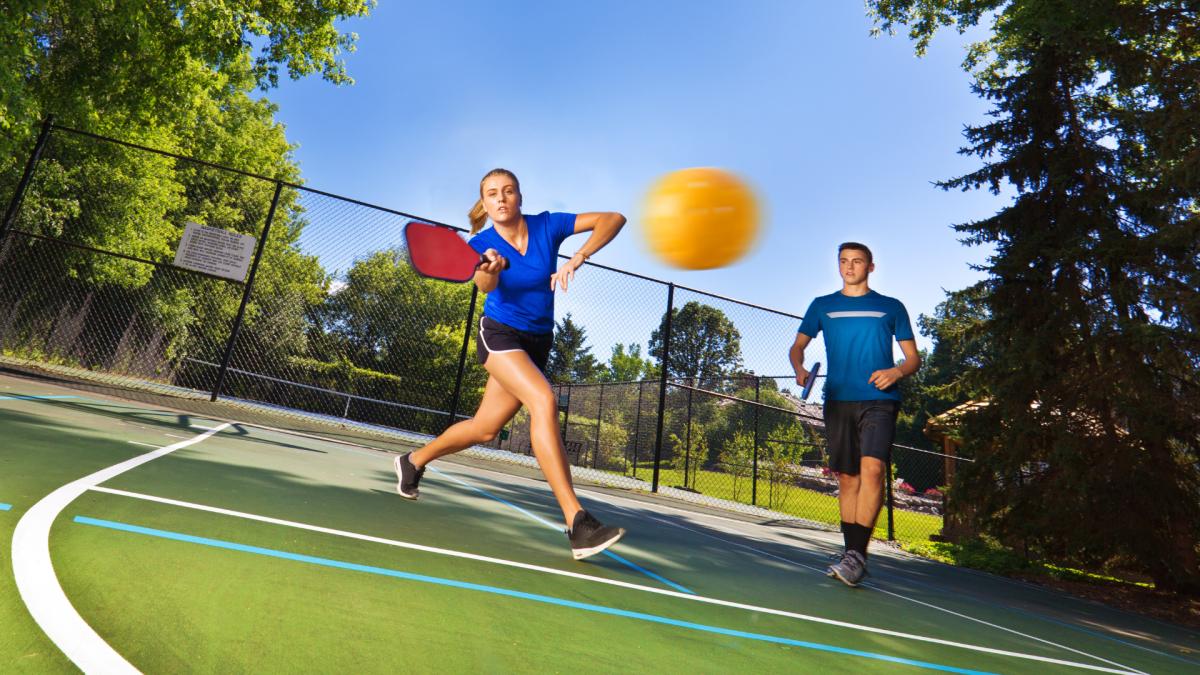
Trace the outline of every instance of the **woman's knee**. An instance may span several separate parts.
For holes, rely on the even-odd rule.
[[[499,433],[500,427],[478,419],[472,419],[470,425],[471,439],[476,443],[487,443],[493,440]]]
[[[539,391],[533,395],[524,403],[529,410],[531,416],[537,419],[542,418],[557,419],[557,400],[553,392],[548,388],[543,392]]]

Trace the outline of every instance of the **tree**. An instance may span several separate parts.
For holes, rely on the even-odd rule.
[[[332,362],[345,357],[356,367],[402,377],[406,382],[407,402],[434,408],[447,405],[456,377],[471,290],[468,285],[447,284],[422,278],[408,265],[401,250],[387,249],[357,261],[344,276],[343,286],[327,296],[322,306],[312,313],[312,341],[322,347],[314,353],[320,360]],[[468,391],[483,383],[476,376],[467,386]]]
[[[984,397],[984,392],[972,386],[970,373],[987,362],[987,345],[979,341],[981,323],[987,318],[984,302],[984,285],[976,285],[963,290],[946,293],[947,298],[936,307],[933,316],[921,315],[917,321],[921,333],[934,340],[932,352],[922,351],[922,367],[915,375],[900,381],[902,400],[897,426],[897,442],[920,446],[928,442],[923,430],[929,419],[971,399]]]
[[[546,371],[547,378],[554,383],[573,383],[594,381],[601,374],[601,367],[590,352],[590,347],[586,346],[586,330],[573,321],[569,312],[555,327],[553,343]]]
[[[722,378],[740,370],[742,363],[739,331],[721,310],[695,301],[690,301],[681,308],[671,310],[671,339],[668,377],[692,379],[699,388],[721,390],[724,386]],[[649,340],[649,355],[662,363],[666,318],[666,314],[658,327],[654,330]]]
[[[635,343],[625,345],[618,343],[612,347],[612,353],[603,374],[604,380],[610,382],[634,382],[653,377],[657,370],[652,360],[641,357],[641,346]]]
[[[741,484],[742,479],[750,476],[752,472],[752,464],[755,452],[754,439],[751,433],[739,431],[720,447],[718,451],[718,460],[722,469],[731,475],[733,499],[738,501],[745,486]]]
[[[1013,188],[1014,201],[989,218],[956,226],[970,244],[994,245],[980,292],[981,318],[969,339],[986,347],[982,363],[959,378],[968,388],[986,394],[988,404],[965,416],[962,436],[976,461],[962,471],[953,491],[978,506],[979,526],[1006,539],[1027,541],[1033,553],[1090,566],[1130,560],[1165,590],[1200,592],[1200,335],[1200,177],[1194,155],[1200,135],[1200,18],[1187,3],[1103,0],[1008,2],[877,0],[869,3],[882,30],[907,25],[920,53],[939,26],[971,27],[988,17],[994,32],[971,48],[966,64],[975,74],[975,90],[993,103],[992,121],[967,128],[965,153],[981,158],[982,168],[941,184],[948,189]]]
[[[703,428],[694,428],[689,445],[687,436],[680,438],[675,432],[669,435],[668,442],[672,449],[670,464],[673,469],[680,472],[682,479],[682,487],[696,490],[696,479],[702,463],[706,460],[709,450]]]
[[[369,0],[285,0],[269,3],[235,0],[218,3],[175,0],[158,3],[106,3],[48,0],[7,9],[0,17],[0,74],[0,156],[7,158],[26,145],[35,123],[45,114],[55,114],[61,122],[101,133],[113,133],[188,152],[189,134],[181,133],[211,123],[195,107],[206,101],[229,99],[257,87],[265,90],[276,86],[281,68],[294,80],[314,73],[337,85],[351,81],[339,56],[354,49],[355,34],[338,31],[337,21],[367,15],[374,3]]]
[[[50,0],[0,14],[0,189],[12,193],[40,119],[52,113],[58,123],[288,181],[299,180],[299,172],[271,102],[250,97],[255,88],[270,89],[283,69],[294,79],[315,73],[336,84],[349,82],[339,55],[353,48],[354,35],[337,30],[337,20],[366,14],[373,3],[363,0],[204,3],[178,0],[164,3],[103,3]],[[70,251],[55,243],[10,237],[0,255],[0,307],[9,309],[8,329],[16,335],[69,337],[60,318],[70,316],[75,325],[118,326],[122,329],[59,342],[72,361],[114,368],[141,353],[144,367],[160,376],[188,357],[217,361],[239,302],[230,285],[123,258]],[[259,236],[275,189],[272,182],[57,131],[51,138],[19,213],[18,229],[153,262],[169,262],[187,220]],[[323,298],[327,278],[315,260],[295,246],[304,223],[295,190],[282,193],[235,357],[303,355],[306,351],[305,314]],[[38,285],[36,298],[5,280],[37,279],[41,275],[54,281]],[[25,348],[41,348],[26,339]]]

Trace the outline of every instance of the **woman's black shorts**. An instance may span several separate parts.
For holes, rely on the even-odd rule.
[[[494,320],[486,316],[481,316],[477,336],[477,355],[480,365],[485,364],[489,354],[516,351],[525,351],[538,369],[544,372],[552,345],[552,333],[538,334],[525,332]]]

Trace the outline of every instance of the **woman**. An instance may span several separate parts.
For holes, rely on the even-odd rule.
[[[529,410],[532,445],[536,458],[562,510],[574,558],[581,559],[603,551],[623,537],[624,529],[605,526],[582,508],[574,491],[560,433],[557,400],[544,374],[552,342],[554,290],[559,286],[566,291],[580,265],[615,237],[627,220],[616,212],[572,214],[546,212],[527,216],[521,212],[522,195],[516,175],[505,169],[493,169],[481,179],[479,199],[469,213],[472,238],[469,244],[487,259],[474,274],[474,282],[487,297],[478,327],[477,356],[489,375],[480,404],[473,418],[453,425],[426,446],[394,459],[398,479],[397,492],[407,499],[418,499],[418,484],[426,466],[435,459],[493,439],[523,405]],[[584,232],[592,233],[574,255],[556,271],[559,245],[570,235]],[[489,218],[494,227],[479,232]]]

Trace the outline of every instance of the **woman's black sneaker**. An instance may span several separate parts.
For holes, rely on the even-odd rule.
[[[397,456],[394,460],[395,472],[397,476],[397,491],[399,495],[407,499],[416,500],[419,495],[418,484],[425,471],[424,467],[417,469],[410,459],[411,452]]]
[[[601,552],[617,542],[625,534],[625,530],[621,528],[606,526],[601,523],[585,510],[580,510],[575,516],[570,530],[567,532],[572,549],[573,555],[576,560],[585,558]]]

